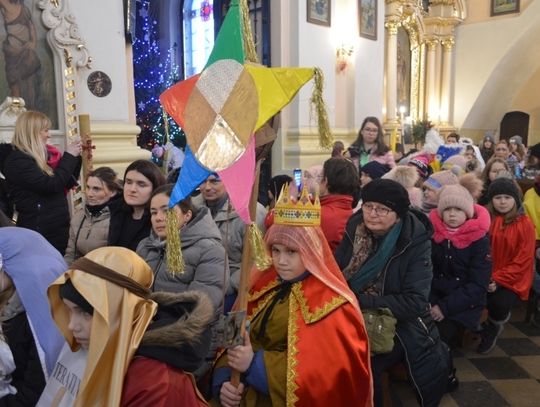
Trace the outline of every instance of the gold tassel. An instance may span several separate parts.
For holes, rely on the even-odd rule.
[[[328,115],[323,97],[324,76],[320,68],[314,68],[314,80],[315,84],[312,95],[310,99],[310,103],[313,109],[314,108],[317,115],[317,120],[319,135],[319,143],[322,148],[327,149],[331,149],[333,144],[333,137],[331,133],[328,119]]]
[[[251,21],[249,15],[249,9],[248,5],[247,0],[240,0],[239,4],[240,6],[242,19],[243,31],[243,37],[245,56],[245,60],[249,62],[255,63],[259,63],[259,61],[255,45],[251,27]]]
[[[171,275],[175,276],[184,272],[184,261],[181,249],[181,245],[180,232],[178,218],[172,207],[167,212],[166,226],[167,234],[166,252],[167,260],[167,267],[168,271]]]
[[[259,270],[264,270],[270,267],[272,263],[272,260],[268,254],[265,246],[262,234],[256,223],[251,223],[248,227],[247,231],[250,244],[252,252],[252,257],[254,262],[256,266]]]

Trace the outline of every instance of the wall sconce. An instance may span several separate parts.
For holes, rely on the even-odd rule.
[[[344,72],[347,68],[349,64],[349,60],[352,55],[354,51],[354,45],[347,45],[343,42],[336,50],[336,69],[338,73]]]

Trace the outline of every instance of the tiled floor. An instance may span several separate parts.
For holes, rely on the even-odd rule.
[[[445,395],[440,405],[442,407],[501,407],[505,406],[520,407],[540,407],[540,327],[523,322],[525,313],[525,303],[519,303],[514,308],[510,322],[506,324],[495,348],[487,355],[477,354],[475,350],[479,342],[479,338],[472,335],[466,339],[462,348],[456,350],[454,361],[460,383],[459,389],[453,393]],[[392,407],[407,406],[417,406],[414,396],[407,382],[402,381],[392,378],[390,384],[392,391]]]

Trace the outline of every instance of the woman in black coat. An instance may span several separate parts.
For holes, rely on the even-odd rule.
[[[121,246],[135,251],[140,241],[147,237],[150,233],[151,227],[151,223],[149,209],[150,199],[154,190],[166,183],[166,179],[157,166],[150,161],[144,160],[136,160],[127,167],[124,174],[124,180],[123,199],[116,200],[109,205],[109,209],[111,213],[108,240],[108,246]]]
[[[12,149],[2,162],[1,170],[6,179],[9,197],[17,212],[17,225],[40,232],[61,254],[64,254],[68,239],[70,219],[68,204],[66,197],[66,190],[76,185],[81,165],[81,142],[77,141],[68,144],[65,152],[56,164],[54,169],[49,165],[46,146],[51,125],[49,118],[42,113],[34,111],[28,111],[21,114],[16,121],[14,136],[12,142]]]
[[[451,362],[448,347],[441,341],[434,322],[430,315],[428,299],[432,280],[431,243],[432,228],[427,217],[420,212],[409,208],[410,203],[406,189],[396,182],[388,179],[378,179],[370,183],[364,188],[362,209],[349,219],[343,240],[335,252],[336,260],[349,284],[359,301],[361,309],[388,308],[397,320],[394,347],[391,352],[372,356],[371,363],[373,377],[375,406],[382,406],[381,374],[403,360],[408,366],[409,377],[422,406],[437,406],[447,388]]]

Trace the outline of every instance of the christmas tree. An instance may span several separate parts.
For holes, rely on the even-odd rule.
[[[143,0],[136,3],[137,10],[137,20],[135,36],[133,43],[133,59],[137,124],[141,129],[141,133],[138,138],[138,145],[150,150],[157,145],[161,146],[169,141],[182,149],[185,145],[185,135],[176,123],[164,113],[159,100],[159,95],[165,90],[180,80],[180,71],[177,61],[177,43],[165,53],[161,52],[158,36],[158,22],[149,11],[150,0]],[[152,157],[157,164],[162,163],[158,157]]]

